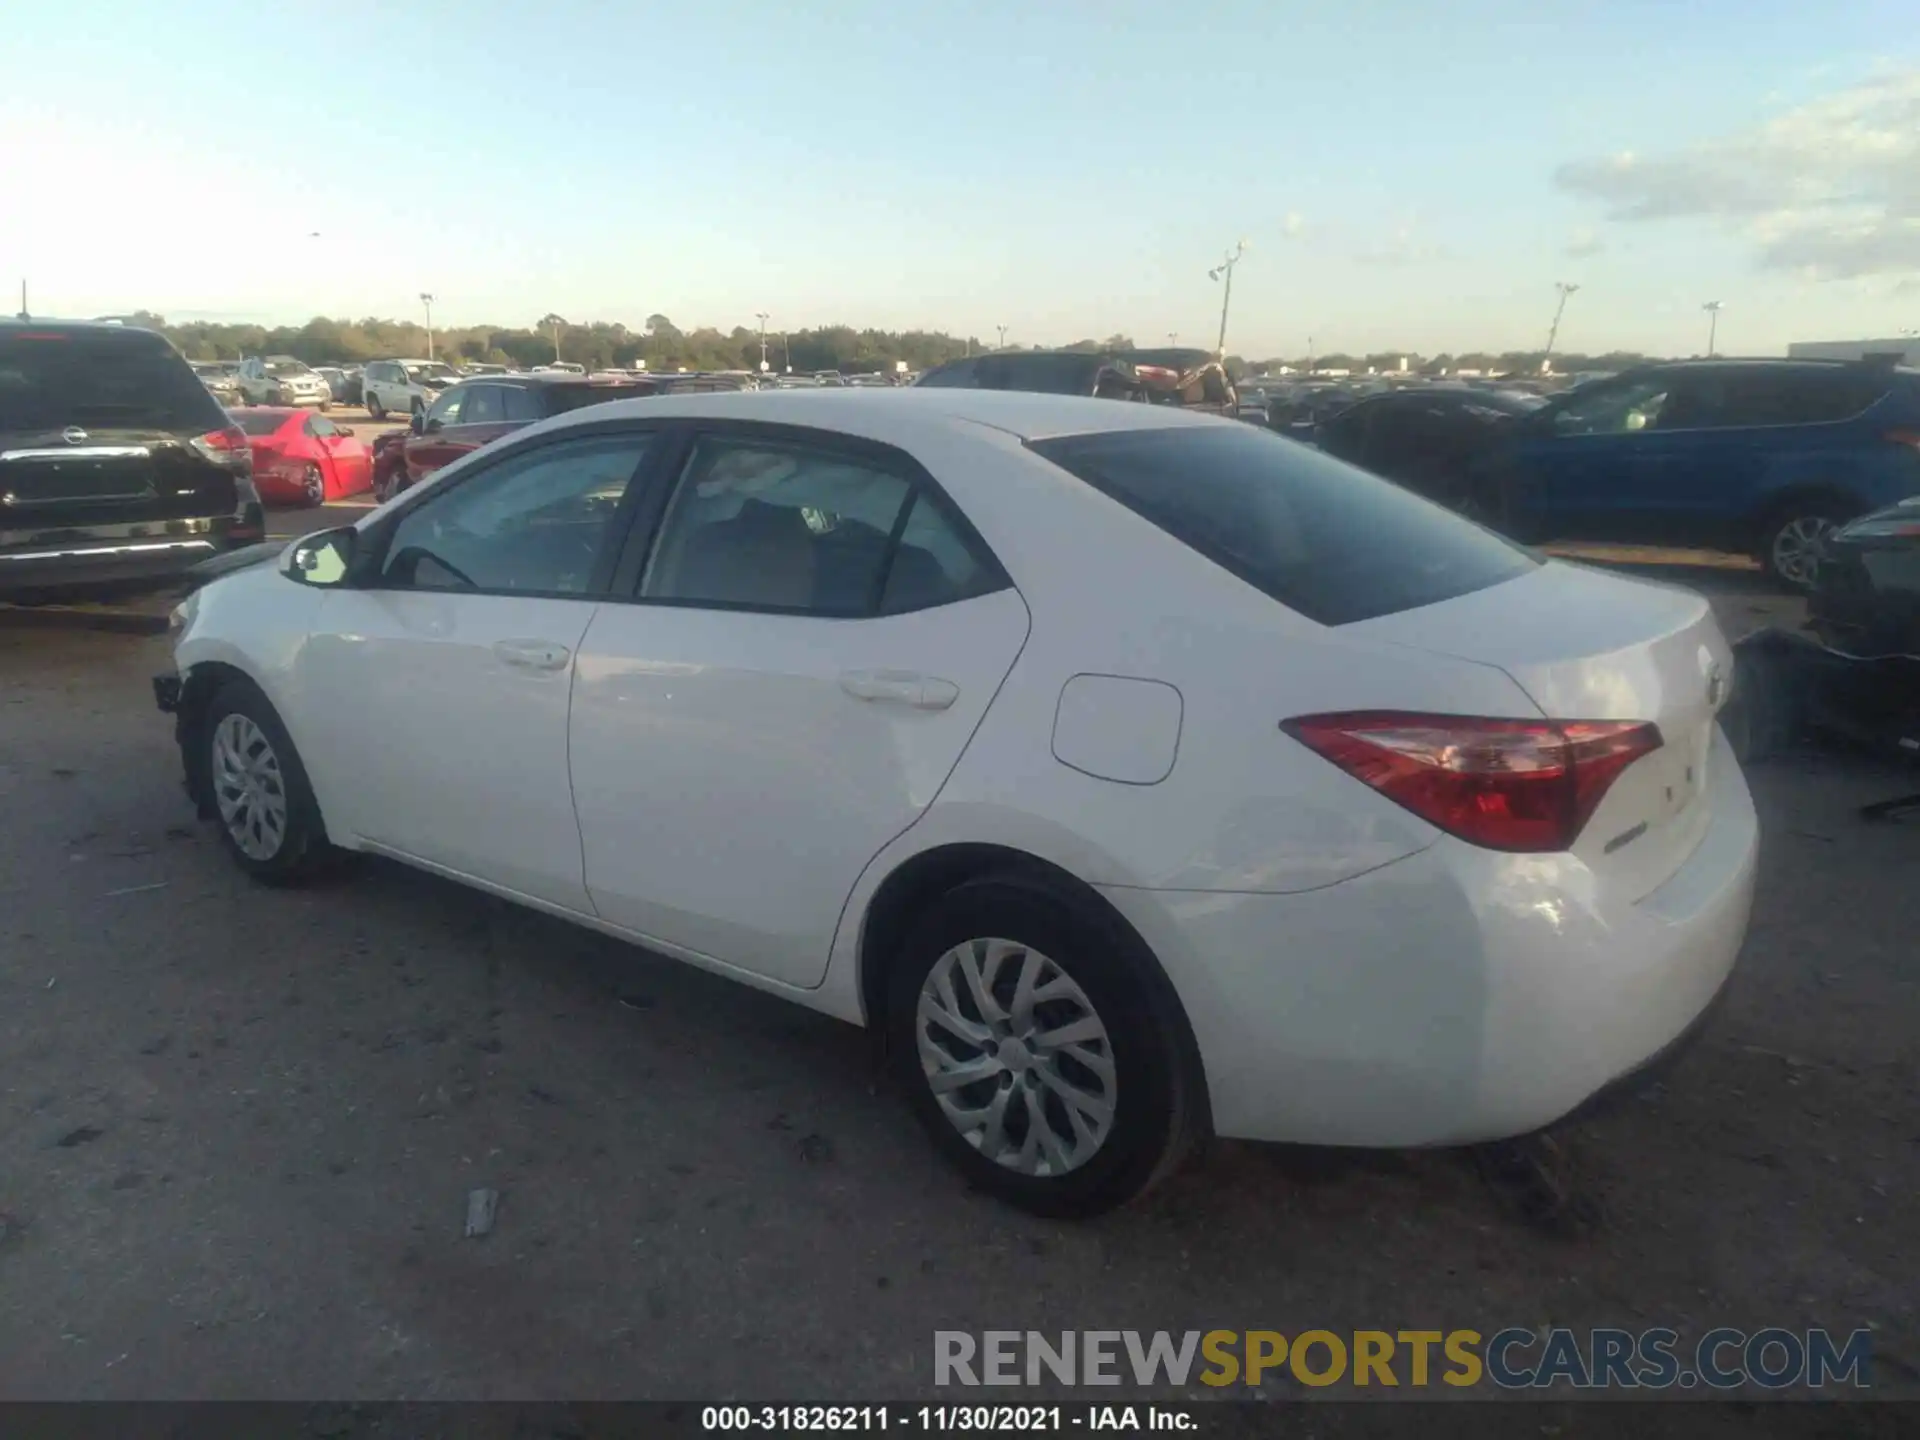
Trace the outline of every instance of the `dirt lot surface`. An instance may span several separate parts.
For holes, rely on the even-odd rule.
[[[0,625],[0,1398],[872,1398],[928,1395],[934,1329],[1336,1329],[1519,1325],[1874,1327],[1876,1388],[1920,1395],[1920,1120],[1913,1103],[1920,1007],[1920,824],[1865,826],[1853,809],[1911,784],[1860,761],[1795,756],[1752,772],[1766,836],[1753,937],[1724,1009],[1679,1068],[1613,1113],[1568,1132],[1572,1181],[1598,1223],[1571,1235],[1531,1226],[1459,1154],[1344,1154],[1227,1144],[1137,1208],[1077,1227],[1029,1219],[962,1189],[873,1074],[859,1033],[692,970],[388,864],[306,892],[272,892],[244,880],[186,806],[168,722],[152,708],[147,677],[168,667],[163,639]],[[1791,612],[1740,575],[1687,575],[1713,589],[1732,632]],[[469,1190],[503,1193],[493,1234],[462,1238]]]

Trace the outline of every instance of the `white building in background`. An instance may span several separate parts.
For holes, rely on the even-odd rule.
[[[1877,359],[1907,365],[1920,365],[1920,337],[1910,335],[1900,338],[1821,342],[1795,342],[1788,345],[1788,358],[1850,360]]]

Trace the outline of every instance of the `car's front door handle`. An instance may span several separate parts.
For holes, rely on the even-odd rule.
[[[516,668],[538,671],[557,671],[565,668],[570,661],[571,653],[568,647],[554,642],[539,640],[506,639],[496,642],[492,647],[493,652],[500,661]]]
[[[902,704],[925,710],[943,710],[951,706],[959,695],[959,688],[950,681],[914,672],[895,670],[863,670],[845,672],[840,677],[841,688],[848,694],[862,700]]]

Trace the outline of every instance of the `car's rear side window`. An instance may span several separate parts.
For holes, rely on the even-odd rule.
[[[1030,441],[1030,448],[1293,610],[1325,625],[1340,625],[1423,606],[1499,584],[1537,566],[1528,553],[1491,533],[1364,471],[1246,424],[1121,431]]]
[[[159,339],[137,333],[117,335],[0,335],[0,430],[15,431],[78,427],[104,430],[119,427],[206,431],[226,425],[224,413],[185,359]]]
[[[1890,376],[1865,368],[1768,366],[1731,368],[1682,371],[1660,420],[1661,429],[1750,427],[1831,423],[1851,419],[1879,401],[1889,389]]]

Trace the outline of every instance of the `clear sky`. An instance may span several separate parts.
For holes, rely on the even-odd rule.
[[[0,276],[27,275],[36,311],[79,315],[148,308],[172,317],[300,321],[314,314],[418,316],[420,290],[437,294],[436,321],[526,325],[545,313],[639,324],[659,311],[683,327],[833,324],[937,328],[1042,344],[1125,331],[1143,342],[1213,343],[1221,295],[1206,273],[1241,236],[1251,245],[1235,279],[1229,349],[1254,356],[1410,347],[1427,353],[1539,345],[1561,280],[1578,282],[1560,336],[1565,350],[1699,351],[1708,299],[1722,300],[1721,349],[1775,353],[1791,338],[1847,338],[1920,328],[1920,8],[1911,0],[1318,0],[967,0],[604,0],[410,0],[406,4],[267,0],[18,0],[0,24]]]

